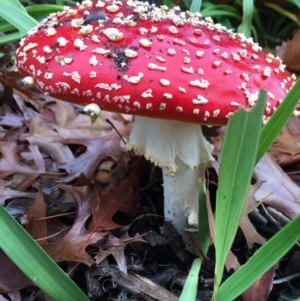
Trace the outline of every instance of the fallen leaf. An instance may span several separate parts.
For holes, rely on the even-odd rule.
[[[47,239],[48,234],[45,220],[35,222],[36,218],[44,217],[46,212],[46,205],[43,199],[43,195],[41,191],[38,192],[34,205],[27,210],[28,220],[27,230],[34,239],[43,239],[38,241],[41,246],[56,262],[65,261],[69,261],[80,262],[90,266],[95,263],[89,254],[85,250],[88,245],[96,243],[104,237],[105,233],[96,232],[92,233],[85,229],[84,225],[91,213],[91,208],[93,205],[93,198],[95,195],[92,187],[69,187],[64,185],[60,185],[60,188],[69,193],[73,197],[77,211],[73,225],[64,237],[55,243],[49,243]]]
[[[259,189],[254,195],[255,199],[259,201],[263,200],[264,204],[271,206],[288,217],[293,218],[300,214],[300,190],[299,186],[294,183],[271,157],[270,155],[266,154],[260,161],[256,166],[254,170],[254,178],[259,182],[263,182]]]
[[[5,293],[9,291],[16,291],[21,289],[30,285],[32,285],[32,283],[7,256],[0,248],[0,263],[1,267],[0,272],[0,293]]]
[[[242,301],[267,301],[271,290],[273,286],[273,280],[275,272],[275,271],[278,267],[278,265],[275,265],[261,277],[249,288],[244,292],[241,296]]]
[[[285,42],[280,46],[276,46],[276,55],[277,55],[283,58],[283,62],[287,67],[290,70],[296,71],[300,71],[300,60],[299,56],[300,50],[300,31],[296,30],[297,31],[294,31],[293,37],[292,39]]]
[[[300,161],[300,122],[299,118],[292,117],[283,129],[273,144],[268,151],[275,160],[281,165],[285,165]]]

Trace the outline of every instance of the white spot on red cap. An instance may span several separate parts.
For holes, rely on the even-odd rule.
[[[265,67],[263,71],[263,76],[265,77],[269,77],[271,74],[271,68],[269,67]]]
[[[71,20],[71,27],[74,28],[80,28],[84,23],[84,19],[82,18],[78,19],[75,19]]]
[[[140,45],[144,47],[148,48],[152,46],[152,42],[146,39],[141,39],[139,42]]]
[[[161,110],[161,111],[165,109],[166,107],[166,103],[160,103],[159,110]]]
[[[139,83],[144,75],[143,73],[138,73],[138,75],[134,76],[123,75],[125,76],[123,78],[127,81],[131,83],[135,84]]]
[[[28,43],[28,45],[26,45],[23,49],[24,52],[27,52],[32,49],[38,46],[38,43]]]
[[[57,31],[56,32],[55,28],[51,27],[46,30],[46,35],[48,36],[52,36],[56,35]]]
[[[147,90],[140,95],[144,98],[148,98],[153,97],[152,93],[152,89],[149,89]]]
[[[70,76],[72,79],[73,80],[78,83],[80,83],[81,79],[81,77],[77,71],[74,71],[70,73],[64,72],[63,75],[66,76]]]
[[[197,79],[197,80],[190,81],[189,84],[192,86],[201,88],[205,89],[209,87],[210,83],[206,80],[202,79],[201,80]]]
[[[194,72],[193,67],[189,67],[189,68],[182,66],[181,68],[183,72],[193,74]]]
[[[176,38],[172,40],[174,41],[173,42],[176,44],[182,45],[183,46],[187,44],[182,40],[177,38]]]
[[[176,50],[171,48],[170,47],[167,51],[168,54],[172,56],[174,56],[176,54]]]
[[[148,67],[149,69],[159,71],[166,71],[167,69],[166,67],[157,65],[158,64],[150,63],[149,62]]]
[[[77,38],[74,40],[74,44],[75,48],[77,48],[82,51],[86,49],[88,46],[85,45],[83,40]]]
[[[196,54],[197,57],[202,58],[204,55],[204,51],[197,51]]]
[[[169,26],[168,30],[169,28],[169,32],[174,33],[172,34],[177,34],[178,33],[178,29],[174,26]]]
[[[135,51],[131,49],[128,49],[128,48],[124,50],[124,53],[126,57],[133,58],[138,56],[138,55],[137,51]]]
[[[172,99],[173,95],[170,93],[164,93],[163,96],[167,99]]]
[[[166,79],[160,79],[160,81],[161,85],[165,86],[169,86],[170,85],[170,81]]]
[[[119,6],[115,4],[113,4],[106,7],[106,9],[107,11],[112,12],[117,12],[119,10]]]
[[[109,49],[101,48],[97,48],[91,51],[94,53],[100,54],[102,55],[106,55],[110,53],[110,50]]]
[[[208,99],[207,99],[204,97],[200,95],[197,95],[197,99],[193,99],[192,102],[192,103],[197,105],[199,104],[203,104],[203,105],[208,103],[209,102]]]
[[[143,35],[148,33],[148,29],[147,29],[143,27],[141,27],[140,29],[139,27],[139,32]]]
[[[57,41],[60,47],[61,47],[65,46],[68,42],[64,37],[61,37],[57,38]]]
[[[56,56],[55,59],[59,64],[63,66],[67,64],[69,64],[74,60],[70,57],[60,56]]]
[[[48,80],[51,80],[53,77],[53,73],[49,71],[46,71],[44,75],[44,78]]]
[[[111,41],[118,41],[122,39],[123,37],[123,33],[116,28],[107,28],[103,30],[104,35]]]
[[[83,26],[81,27],[79,31],[79,34],[82,35],[89,35],[93,30],[93,26],[91,24],[87,24],[89,25]]]

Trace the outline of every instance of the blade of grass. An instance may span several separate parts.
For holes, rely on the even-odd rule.
[[[229,278],[225,281],[216,294],[216,299],[222,301],[232,301],[248,288],[260,277],[280,260],[286,253],[297,241],[300,237],[300,214],[275,235],[266,243],[250,258],[246,264],[241,267]]]
[[[14,8],[22,11],[25,12],[25,8],[24,7],[19,0],[1,0],[0,2],[9,2],[11,6],[15,7]]]
[[[287,122],[292,114],[299,100],[300,96],[300,80],[298,80],[286,97],[285,99],[277,109],[266,125],[264,127],[261,133],[260,138],[258,150],[257,152],[256,163],[260,160],[265,153],[272,144]]]
[[[15,4],[15,1],[12,1],[0,0],[0,16],[16,27],[21,33],[25,34],[32,28],[37,24],[37,23],[38,22],[28,15],[26,11]]]
[[[73,301],[75,300],[88,301],[88,298],[78,287],[43,250],[21,226],[15,220],[6,210],[1,204],[0,207],[0,247],[6,254],[20,269],[29,279],[50,297],[57,301]]]
[[[8,34],[3,36],[0,36],[0,45],[3,45],[13,41],[15,41],[23,37],[24,36],[23,34],[19,32],[15,32],[15,33]]]
[[[200,12],[201,7],[202,3],[202,0],[193,0],[190,7],[190,12],[196,13],[194,12]]]
[[[223,274],[224,266],[236,232],[248,190],[254,166],[258,144],[264,106],[266,95],[266,91],[261,91],[258,102],[251,112],[247,112],[242,109],[232,116],[229,120],[227,131],[225,135],[224,141],[220,157],[220,164],[219,185],[217,193],[215,234],[216,240],[215,244],[216,252],[215,281],[215,294],[217,291]]]
[[[252,21],[254,9],[254,0],[244,0],[243,3],[243,16],[241,25],[238,27],[238,31],[239,33],[243,33],[245,36],[249,38],[251,35],[251,31]]]
[[[290,19],[298,24],[298,22],[297,15],[288,11],[280,6],[274,3],[268,2],[264,2],[264,5],[269,8],[272,9],[285,17]]]
[[[179,301],[187,301],[187,300],[191,301],[196,300],[198,284],[198,276],[201,266],[201,260],[202,259],[198,258],[193,261],[193,263],[191,269],[189,272],[187,279],[183,288],[183,290],[178,300]]]

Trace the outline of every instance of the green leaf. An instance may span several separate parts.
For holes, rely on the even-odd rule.
[[[264,127],[261,133],[259,145],[257,153],[256,162],[257,163],[267,151],[283,128],[291,116],[296,106],[299,101],[300,95],[300,78],[290,91],[284,100],[277,109]]]
[[[0,37],[0,45],[3,45],[13,41],[15,41],[23,37],[23,34],[19,32],[13,32],[15,33],[8,34],[1,36]]]
[[[300,215],[299,215],[283,228],[258,250],[248,261],[248,262],[241,267],[230,277],[225,281],[216,294],[216,300],[221,301],[232,301],[248,288],[260,277],[279,261],[287,252],[300,238]]]
[[[238,31],[239,33],[243,33],[246,37],[250,37],[251,35],[251,31],[252,21],[254,9],[254,0],[244,0],[243,3],[243,17],[241,25],[238,27]]]
[[[190,12],[196,13],[194,12],[200,12],[202,1],[203,0],[193,0],[190,7]]]
[[[295,5],[299,8],[300,8],[300,0],[289,0],[287,1]]]
[[[34,27],[37,23],[33,18],[28,15],[26,11],[19,2],[20,1],[10,0],[0,0],[0,16],[2,17],[17,28],[21,33],[26,34],[30,29]]]
[[[201,262],[200,258],[196,258],[193,262],[191,269],[189,273],[181,294],[178,300],[179,301],[187,301],[187,300],[191,301],[196,300],[198,283],[198,276],[201,266]]]
[[[266,95],[266,91],[261,91],[257,105],[249,113],[242,109],[230,117],[220,157],[220,164],[219,185],[217,193],[215,234],[216,240],[215,244],[216,254],[215,279],[215,292],[218,290],[222,276],[226,259],[234,239],[248,190],[254,166],[258,144]]]
[[[288,18],[297,23],[297,18],[296,14],[290,12],[284,9],[280,6],[274,3],[268,2],[264,2],[264,5],[269,8],[272,9],[280,14],[285,17]]]
[[[20,225],[5,209],[1,204],[0,206],[0,247],[6,254],[20,269],[31,281],[53,299],[57,301],[75,301],[73,300],[90,301],[87,297],[76,285],[44,251]]]

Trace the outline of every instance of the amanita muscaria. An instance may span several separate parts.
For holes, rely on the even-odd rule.
[[[127,147],[144,154],[146,158],[163,168],[164,177],[165,217],[171,220],[180,233],[184,234],[184,228],[197,226],[199,169],[201,165],[209,163],[213,158],[211,154],[212,146],[202,135],[201,124],[214,125],[226,125],[229,116],[241,107],[251,109],[256,103],[260,87],[267,91],[267,103],[263,122],[267,121],[295,82],[295,76],[288,73],[279,58],[269,54],[265,54],[257,44],[240,34],[233,33],[219,24],[214,24],[211,18],[201,18],[199,13],[182,12],[179,8],[156,7],[143,2],[131,0],[125,1],[85,1],[72,8],[67,7],[60,13],[52,14],[29,32],[22,41],[16,55],[17,66],[22,74],[32,77],[41,90],[57,98],[79,104],[97,103],[102,110],[126,113],[135,115],[135,122]]]

